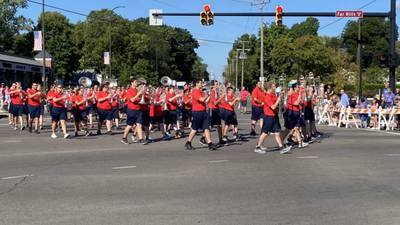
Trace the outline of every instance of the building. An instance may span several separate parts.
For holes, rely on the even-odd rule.
[[[42,54],[40,53],[35,56],[35,59],[25,57],[21,57],[5,53],[0,52],[0,83],[4,83],[5,85],[10,86],[13,82],[20,81],[22,84],[23,88],[27,88],[34,82],[38,83],[42,83]],[[49,53],[45,52],[46,60],[46,75],[48,82],[52,82],[53,73],[51,67],[52,69],[52,57]]]

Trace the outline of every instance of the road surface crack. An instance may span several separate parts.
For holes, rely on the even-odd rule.
[[[3,192],[0,192],[0,196],[4,195],[13,191],[21,184],[23,183],[28,179],[29,175],[26,175],[13,185],[12,187],[7,190]]]

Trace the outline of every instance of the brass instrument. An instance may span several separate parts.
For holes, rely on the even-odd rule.
[[[84,87],[87,88],[91,87],[92,85],[92,80],[90,78],[86,77],[81,77],[78,81],[78,83],[79,85]]]
[[[160,83],[164,86],[168,86],[175,85],[173,84],[177,82],[171,79],[171,78],[167,76],[163,76],[160,80]]]

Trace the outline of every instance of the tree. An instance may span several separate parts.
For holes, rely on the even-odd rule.
[[[380,60],[381,56],[387,56],[389,49],[389,45],[388,43],[390,31],[390,22],[382,18],[361,18],[361,33],[362,55],[363,62],[364,68],[371,66],[377,66],[380,64]],[[349,21],[343,31],[342,34],[343,43],[347,45],[349,54],[353,57],[353,61],[356,61],[357,56],[358,32],[358,21]]]
[[[320,25],[319,20],[313,17],[309,17],[303,22],[294,24],[291,29],[290,32],[293,38],[298,38],[300,37],[309,35],[316,36],[318,35],[318,30]]]
[[[207,80],[209,76],[209,74],[207,71],[207,65],[203,63],[203,59],[197,56],[197,58],[192,68],[191,74],[192,74],[193,79],[205,79]]]
[[[72,77],[73,72],[78,68],[78,56],[77,51],[72,40],[72,34],[73,26],[65,16],[59,13],[55,12],[45,12],[44,16],[45,18],[45,31],[46,51],[50,53],[53,57],[54,62],[54,73],[57,79],[65,79],[66,81],[70,81]],[[42,15],[39,16],[37,28],[38,29],[42,27]]]
[[[14,42],[14,38],[20,31],[27,30],[27,31],[31,30],[31,21],[23,16],[17,14],[17,10],[23,8],[27,7],[27,0],[14,0],[12,1],[0,1],[0,51],[4,52],[12,50]]]
[[[307,74],[312,71],[315,75],[321,76],[323,78],[335,72],[337,68],[338,62],[338,56],[334,50],[330,48],[325,47],[319,38],[315,36],[304,36],[297,39],[293,42],[295,51],[294,54],[294,63],[292,69],[295,73],[300,74]]]

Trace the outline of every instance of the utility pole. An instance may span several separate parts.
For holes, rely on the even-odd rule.
[[[45,50],[45,14],[44,16],[45,10],[45,4],[44,0],[42,0],[42,22],[41,20],[42,24],[42,80],[43,88],[46,92],[47,91],[47,87],[46,70],[46,64],[45,59],[46,61]]]
[[[397,30],[396,19],[396,0],[391,0],[391,9],[389,18],[390,20],[390,24],[391,24],[390,28],[389,53],[389,77],[390,87],[392,91],[396,90],[396,72],[397,64],[396,45],[395,47],[396,41],[396,34]]]
[[[112,56],[111,54],[112,42],[111,30],[112,24],[112,18],[110,15],[109,28],[109,72],[110,78],[108,79],[112,79],[113,78],[112,75],[112,65],[111,61],[113,60],[111,60]],[[111,11],[114,13],[115,10],[119,8],[125,8],[125,6],[118,6],[114,7]]]
[[[260,79],[264,84],[264,31],[263,33],[264,27],[264,23],[263,16],[261,16],[260,19]],[[271,2],[270,0],[255,0],[250,4],[253,6],[258,6],[260,10],[260,13],[263,13],[264,9],[266,5],[267,4]]]
[[[242,40],[240,41],[242,46],[242,48],[241,49],[237,49],[237,56],[239,51],[240,51],[239,59],[243,60],[242,61],[242,65],[241,78],[241,88],[242,88],[244,84],[243,85],[244,81],[244,60],[248,59],[247,58],[247,56],[245,52],[245,51],[249,51],[251,49],[245,49],[245,43],[250,41],[246,41]],[[237,89],[237,84],[236,87]]]
[[[235,88],[239,87],[238,86],[238,51],[236,51],[235,67]]]
[[[358,40],[357,57],[357,61],[359,68],[359,76],[358,89],[358,93],[359,101],[362,97],[362,65],[361,48],[361,19],[362,18],[358,19]]]

